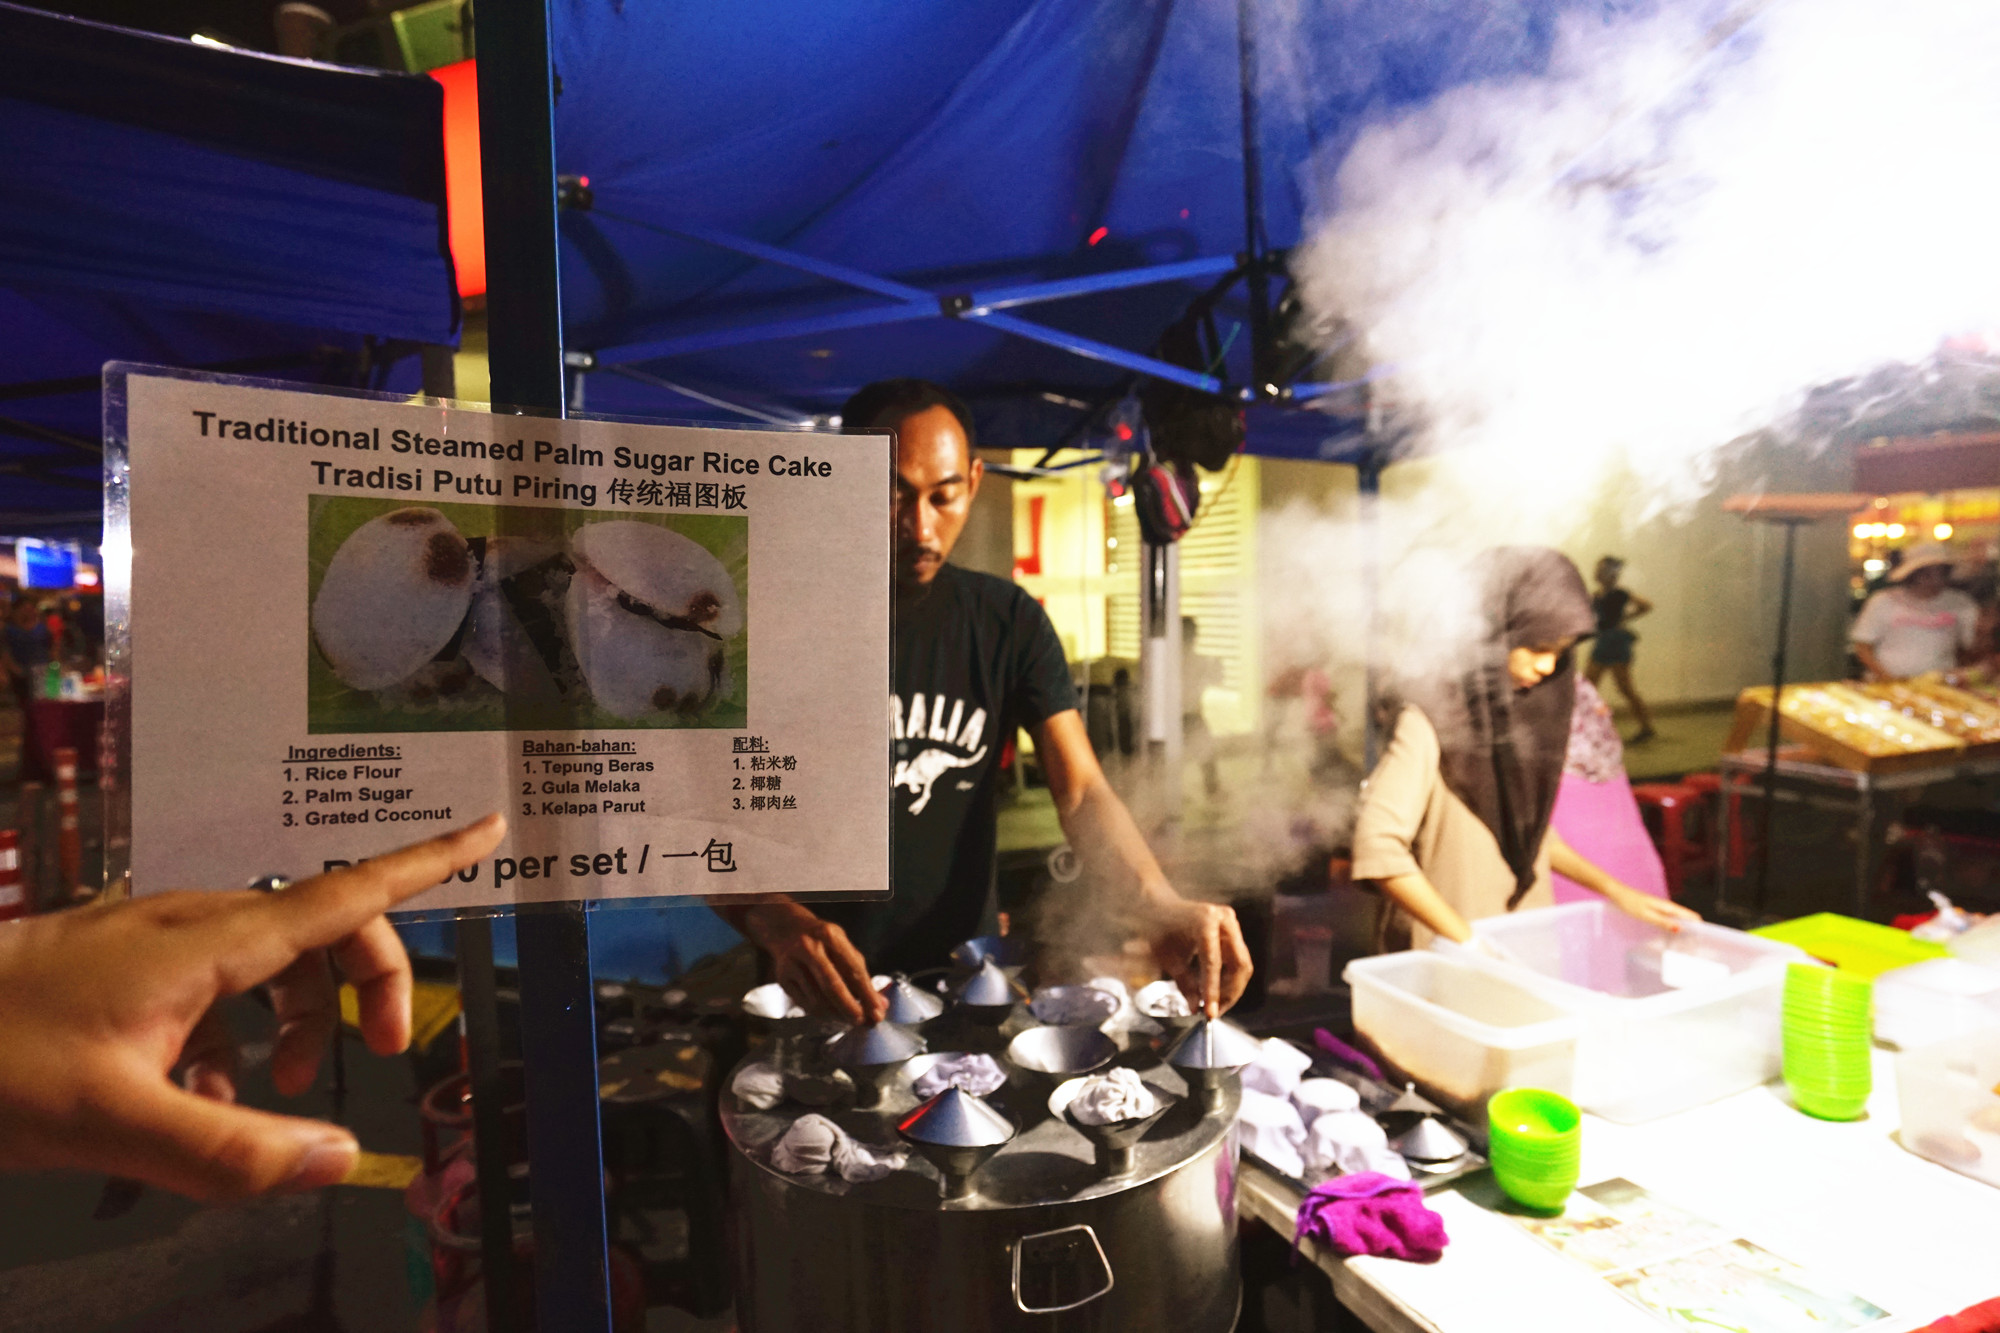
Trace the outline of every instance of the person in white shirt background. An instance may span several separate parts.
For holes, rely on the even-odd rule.
[[[1864,605],[1850,633],[1851,645],[1869,680],[1900,679],[1958,667],[1973,647],[1979,609],[1972,598],[1950,586],[1952,556],[1942,545],[1927,543],[1910,547],[1887,585],[1872,595]]]

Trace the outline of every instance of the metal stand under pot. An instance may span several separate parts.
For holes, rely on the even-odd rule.
[[[1122,1333],[1142,1329],[1227,1333],[1237,1322],[1241,1294],[1235,1199],[1237,1082],[1233,1074],[1202,1072],[1199,1085],[1146,1052],[1121,1057],[1171,1104],[1146,1123],[1087,1134],[1051,1110],[1046,1078],[1019,1078],[984,1100],[952,1088],[919,1107],[907,1071],[882,1081],[877,1107],[781,1105],[760,1111],[724,1092],[720,1112],[731,1147],[732,1241],[738,1324],[743,1333],[958,1333],[962,1330]],[[770,1166],[770,1148],[799,1117],[817,1110],[877,1153],[913,1146],[905,1166],[882,1179],[849,1184],[835,1174],[787,1175]]]

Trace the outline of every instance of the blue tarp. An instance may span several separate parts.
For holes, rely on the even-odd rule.
[[[232,370],[292,380],[416,388],[415,359],[385,365],[417,343],[454,343],[458,311],[445,235],[441,89],[429,78],[325,67],[140,34],[0,4],[0,252],[0,532],[56,531],[92,537],[97,528],[100,420],[97,374],[111,358]]]
[[[694,223],[943,292],[1243,252],[1246,247],[1237,0],[1000,0],[986,5],[806,4],[767,0],[716,8],[555,0],[558,170],[590,178],[595,209],[563,215],[565,323],[570,346],[621,361],[621,349],[692,330],[882,306],[881,299],[667,234],[662,228]],[[1559,8],[1552,0],[1251,0],[1264,243],[1291,247],[1325,198],[1331,168],[1365,125],[1465,82],[1534,70],[1546,60]],[[913,373],[946,381],[973,397],[991,444],[1043,445],[1077,419],[1037,397],[1043,390],[1087,398],[1120,384],[1124,372],[971,323],[941,319],[801,337],[638,363],[640,370],[750,403],[825,412],[870,378]],[[1209,279],[1029,306],[1017,313],[1135,351],[1145,351]],[[597,372],[587,382],[593,409],[697,418],[720,415],[660,388]],[[1323,416],[1260,410],[1251,420],[1253,448],[1311,457],[1333,429]],[[1235,384],[1248,379],[1248,337],[1237,337],[1227,367]],[[1218,311],[1223,332],[1248,317],[1240,288]]]

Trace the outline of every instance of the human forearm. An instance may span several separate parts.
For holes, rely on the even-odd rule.
[[[1057,813],[1066,838],[1081,860],[1111,891],[1139,911],[1179,898],[1127,809],[1105,778],[1099,776],[1072,793],[1065,809],[1059,805]]]
[[[1377,881],[1383,891],[1410,916],[1436,934],[1459,943],[1469,942],[1472,938],[1472,928],[1462,915],[1446,901],[1427,877],[1420,870],[1389,876]]]
[[[1888,674],[1883,668],[1872,644],[1852,640],[1850,646],[1855,656],[1864,669],[1864,675],[1870,679],[1886,679]]]
[[[1551,869],[1590,891],[1606,896],[1625,886],[1572,848],[1552,824],[1548,831],[1545,845],[1548,852]]]
[[[1556,829],[1551,825],[1545,843],[1552,869],[1582,887],[1600,895],[1620,910],[1640,920],[1670,929],[1678,929],[1684,922],[1701,920],[1698,913],[1668,899],[1639,891],[1613,877],[1569,846]]]
[[[1212,1016],[1231,1006],[1247,987],[1252,963],[1233,910],[1221,904],[1190,901],[1176,892],[1157,862],[1134,820],[1098,766],[1077,712],[1067,710],[1048,719],[1036,732],[1037,747],[1066,837],[1093,875],[1109,889],[1148,940],[1157,962],[1201,1011]]]

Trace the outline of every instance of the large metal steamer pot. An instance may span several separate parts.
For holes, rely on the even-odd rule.
[[[732,1243],[738,1324],[743,1333],[930,1333],[1171,1329],[1188,1333],[1225,1333],[1236,1325],[1241,1295],[1235,1194],[1237,1086],[1233,1077],[1215,1107],[1205,1110],[1201,1096],[1186,1096],[1134,1147],[1130,1172],[1106,1179],[1087,1140],[1047,1110],[1047,1089],[1011,1084],[991,1098],[1022,1126],[1016,1137],[978,1169],[974,1198],[945,1202],[936,1169],[913,1153],[908,1167],[880,1181],[850,1185],[833,1176],[787,1176],[768,1166],[765,1151],[806,1108],[788,1104],[760,1113],[723,1094],[722,1118],[731,1146]],[[886,1090],[881,1110],[829,1112],[849,1132],[874,1145],[894,1142],[894,1123],[917,1104],[906,1076]],[[1166,1091],[1193,1091],[1164,1064],[1144,1068],[1143,1077]]]

